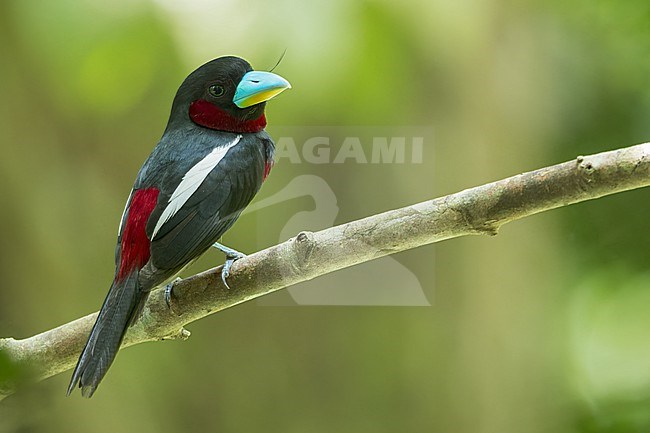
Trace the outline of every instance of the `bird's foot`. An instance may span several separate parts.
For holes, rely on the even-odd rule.
[[[226,280],[230,274],[230,270],[232,266],[235,261],[240,259],[246,257],[246,255],[238,251],[225,246],[219,243],[216,243],[212,246],[218,249],[226,255],[226,261],[223,266],[221,274],[221,278],[226,288],[231,289]]]
[[[167,305],[169,309],[173,312],[174,312],[173,308],[171,304],[173,293],[173,289],[176,283],[182,280],[182,279],[177,277],[171,282],[166,285],[165,288],[164,298]]]

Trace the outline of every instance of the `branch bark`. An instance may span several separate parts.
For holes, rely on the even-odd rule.
[[[236,290],[226,289],[220,279],[220,266],[177,282],[174,288],[173,311],[168,309],[164,300],[164,290],[158,289],[151,293],[142,317],[129,331],[122,346],[126,347],[144,342],[168,339],[187,339],[190,334],[183,326],[208,315],[292,285],[344,268],[402,251],[456,237],[479,234],[495,235],[499,227],[505,223],[548,210],[620,192],[650,185],[650,142],[630,147],[589,156],[579,156],[575,160],[529,172],[439,198],[379,214],[314,233],[303,232],[285,242],[258,252],[234,263],[228,283]],[[0,339],[0,351],[18,366],[27,366],[33,374],[32,379],[41,380],[72,368],[98,313],[94,313],[21,341],[11,338]],[[17,384],[0,380],[0,400],[14,392]],[[347,254],[339,254],[343,248]]]

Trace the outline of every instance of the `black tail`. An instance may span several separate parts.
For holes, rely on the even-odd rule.
[[[69,396],[78,383],[84,397],[91,397],[113,361],[119,349],[120,345],[130,323],[136,319],[134,315],[140,310],[140,306],[146,299],[146,294],[140,293],[138,281],[138,271],[136,270],[119,282],[114,281],[101,309],[73,373],[67,392]]]

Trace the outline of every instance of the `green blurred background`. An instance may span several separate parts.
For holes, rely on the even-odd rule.
[[[314,172],[337,183],[338,224],[586,154],[645,142],[650,136],[650,4],[646,0],[502,1],[300,1],[118,0],[3,0],[0,4],[0,114],[1,247],[0,337],[27,337],[98,309],[113,275],[113,250],[118,222],[135,174],[162,132],[177,85],[196,66],[224,54],[239,54],[260,69],[270,68],[286,47],[288,53],[276,71],[290,80],[294,88],[268,105],[269,127],[334,125],[433,126],[436,140],[427,141],[423,164],[408,168],[388,166],[278,164],[257,199],[279,192],[296,174]],[[69,373],[24,388],[0,404],[0,432],[177,432],[181,431],[288,432],[650,432],[650,229],[650,190],[638,190],[550,212],[507,225],[498,236],[457,239],[399,254],[394,258],[416,275],[432,307],[265,307],[251,302],[191,324],[191,340],[140,345],[121,352],[94,399],[64,398]],[[314,208],[311,200],[299,198],[243,217],[223,241],[247,253],[277,242],[282,223],[300,210]],[[223,257],[211,251],[187,273],[218,265]]]

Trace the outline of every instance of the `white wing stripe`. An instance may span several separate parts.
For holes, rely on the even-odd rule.
[[[130,201],[133,194],[133,189],[132,189],[128,198],[125,205],[120,222],[118,229],[118,236],[122,231],[122,227],[124,223],[124,218],[126,214],[129,204]]]
[[[184,176],[180,183],[174,191],[171,196],[166,207],[157,222],[152,235],[152,239],[154,239],[160,228],[176,214],[192,195],[200,186],[210,173],[219,163],[224,157],[230,148],[234,147],[240,140],[243,137],[239,134],[233,141],[222,147],[216,148],[200,161],[193,166]]]

